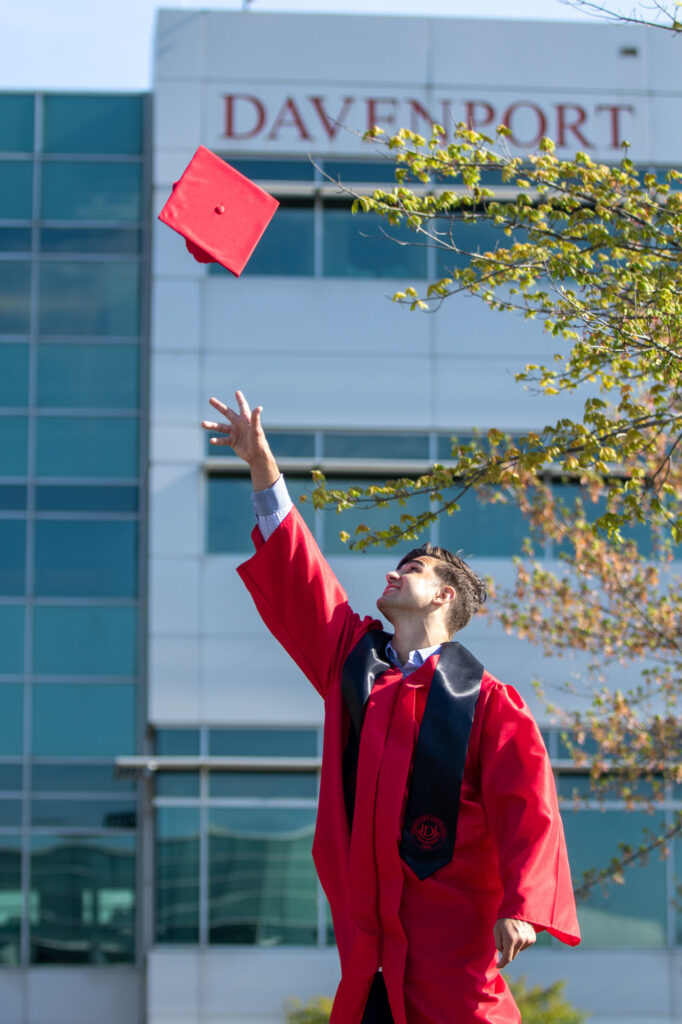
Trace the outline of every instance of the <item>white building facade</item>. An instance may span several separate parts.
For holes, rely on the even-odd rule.
[[[325,904],[308,856],[315,816],[322,705],[301,674],[267,634],[234,571],[251,549],[250,481],[225,448],[210,453],[199,425],[212,394],[230,400],[238,387],[264,408],[263,420],[296,498],[307,490],[314,465],[338,480],[403,476],[448,456],[450,437],[493,426],[519,433],[578,409],[577,400],[534,397],[513,382],[514,371],[547,355],[539,326],[481,309],[472,299],[451,298],[435,316],[413,313],[389,301],[396,289],[440,275],[433,253],[387,242],[374,222],[351,217],[348,198],[329,179],[340,177],[361,192],[392,179],[392,166],[361,138],[374,123],[389,130],[468,121],[485,131],[506,123],[513,152],[526,153],[547,133],[567,157],[580,148],[599,161],[618,162],[624,138],[636,163],[659,169],[682,164],[680,42],[630,26],[339,16],[173,11],[158,15],[153,105],[153,209],[157,214],[199,143],[211,148],[280,198],[281,206],[241,279],[194,262],[179,237],[157,222],[152,245],[148,675],[148,749],[142,752],[156,767],[147,786],[140,877],[142,943],[146,956],[145,1020],[154,1024],[281,1024],[285,999],[334,993],[339,968]],[[678,1024],[682,1019],[682,919],[673,902],[680,850],[666,862],[652,862],[607,899],[596,893],[580,910],[585,942],[575,951],[542,941],[509,969],[539,984],[567,978],[567,996],[597,1024]],[[561,766],[560,740],[530,684],[538,676],[551,691],[581,666],[552,660],[482,621],[470,624],[463,639],[492,673],[517,687],[536,710],[554,760]],[[432,538],[467,553],[478,570],[508,582],[524,528],[509,508],[471,506],[438,527]],[[337,537],[356,520],[305,511],[358,612],[369,612],[394,553],[349,554]],[[569,800],[564,819],[576,875],[639,831],[644,815],[625,815],[618,804],[572,812]],[[655,821],[674,813],[673,793]]]

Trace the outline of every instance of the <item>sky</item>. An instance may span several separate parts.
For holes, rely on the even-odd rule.
[[[0,90],[149,90],[152,79],[152,44],[155,10],[160,7],[192,9],[241,10],[243,0],[179,0],[161,3],[156,0],[0,0]],[[558,0],[468,0],[250,0],[251,11],[289,11],[367,13],[467,17],[518,18],[545,20],[573,20],[585,17]]]

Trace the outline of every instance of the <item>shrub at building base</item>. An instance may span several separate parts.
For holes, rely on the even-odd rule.
[[[527,987],[525,977],[509,984],[522,1016],[523,1024],[585,1024],[589,1016],[574,1008],[564,999],[563,992],[565,982],[559,981],[545,989],[540,986]],[[333,1001],[327,997],[315,997],[302,1006],[299,1000],[292,1000],[288,1006],[286,1020],[287,1024],[328,1024]]]

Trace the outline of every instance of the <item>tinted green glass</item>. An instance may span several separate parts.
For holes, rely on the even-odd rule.
[[[28,344],[1,344],[0,349],[0,406],[26,406],[28,402],[28,380],[29,348]],[[0,264],[0,275],[3,269]]]
[[[30,326],[30,299],[31,265],[29,261],[3,261],[0,267],[0,333],[17,334],[28,334]]]
[[[335,458],[398,459],[428,459],[429,451],[429,440],[427,435],[403,434],[390,434],[372,433],[368,434],[334,433],[324,433],[323,444],[324,457]]]
[[[199,936],[199,810],[195,808],[158,808],[156,814],[156,940],[161,943],[197,943]]]
[[[509,496],[506,503],[493,503],[484,500],[470,491],[457,501],[461,508],[451,515],[441,515],[439,519],[439,544],[454,552],[461,551],[463,557],[502,557],[521,554],[523,541],[531,531],[513,496]],[[454,488],[443,492],[444,501],[455,497],[458,489]]]
[[[155,778],[156,795],[160,797],[199,797],[199,772],[187,772],[175,771],[158,773]]]
[[[198,755],[200,751],[199,729],[157,729],[155,733],[155,752],[162,756],[187,756]]]
[[[37,454],[36,467],[37,475],[43,477],[72,477],[129,478],[137,476],[138,456],[138,422],[136,418],[76,417],[40,417],[37,422]]]
[[[30,228],[22,228],[0,227],[0,252],[30,252],[32,244],[32,233]]]
[[[81,797],[76,800],[58,799],[52,797],[48,799],[35,799],[31,801],[31,821],[33,826],[54,828],[131,829],[136,827],[136,808],[134,802],[124,801],[88,799]]]
[[[93,95],[46,95],[44,99],[43,149],[46,153],[75,154],[138,154],[143,152],[143,96]]]
[[[38,347],[38,405],[59,408],[136,409],[138,402],[139,346],[126,345],[43,344]]]
[[[33,212],[33,163],[29,161],[0,161],[0,218],[7,219],[30,220]]]
[[[6,792],[13,791],[20,791],[22,788],[22,778],[23,774],[21,764],[0,764],[0,791]]]
[[[527,234],[521,229],[515,229],[512,236],[506,236],[502,228],[484,219],[472,222],[462,221],[448,221],[448,230],[451,230],[455,245],[464,251],[460,253],[448,252],[444,262],[443,272],[445,273],[448,267],[462,268],[468,266],[470,259],[467,253],[479,253],[507,249],[515,243],[521,243],[527,241]]]
[[[53,756],[112,757],[133,753],[135,749],[136,688],[132,685],[101,684],[56,683],[52,684],[35,684],[33,688],[33,751],[36,756]]]
[[[209,816],[209,942],[214,943],[234,943],[254,945],[315,945],[317,940],[317,888],[311,853],[316,808],[306,809],[210,808]]]
[[[38,605],[34,610],[34,671],[40,675],[111,676],[134,676],[136,672],[136,607],[107,607],[89,606],[83,607]]]
[[[65,596],[88,597],[135,597],[137,590],[137,523],[128,521],[38,521],[35,525],[35,594],[42,597]]]
[[[0,756],[11,756],[20,755],[23,750],[23,711],[24,689],[22,684],[0,684],[0,706],[2,710],[0,717]]]
[[[578,500],[582,503],[584,516],[588,522],[592,523],[607,511],[606,496],[599,496],[596,502],[592,501],[585,489],[576,482],[553,481],[552,486],[552,491],[554,499],[569,510],[573,509]],[[655,536],[645,523],[625,524],[621,529],[621,533],[626,541],[635,540],[640,553],[645,556],[651,554],[654,546]],[[570,543],[552,544],[552,557],[558,557],[563,553],[570,558],[574,552]]]
[[[560,774],[557,779],[557,791],[560,798],[565,799],[590,799],[594,800],[607,799],[622,799],[623,784],[615,777],[604,776],[592,783],[588,775],[578,774]],[[653,795],[653,786],[651,782],[644,780],[626,783],[627,790],[636,797],[649,800]]]
[[[117,255],[138,255],[142,249],[142,232],[133,229],[83,228],[45,228],[40,231],[40,248],[43,253],[93,253]]]
[[[32,152],[34,144],[34,96],[30,94],[2,94],[0,98],[0,151],[9,152]]]
[[[123,836],[91,837],[42,836],[31,839],[31,888],[36,897],[36,906],[31,925],[31,963],[82,964],[133,963],[135,950],[135,838]]]
[[[31,785],[33,792],[108,792],[122,794],[134,793],[135,783],[128,780],[122,781],[114,778],[114,764],[66,764],[56,762],[52,763],[33,763],[31,770]]]
[[[314,270],[314,214],[311,202],[305,203],[296,203],[283,201],[243,272],[248,275],[311,276]]]
[[[23,673],[24,661],[24,631],[25,611],[23,605],[0,605],[0,673]]]
[[[360,557],[362,553],[352,551],[347,543],[342,542],[339,535],[341,530],[350,533],[352,542],[355,529],[362,524],[374,529],[383,529],[400,520],[401,515],[416,515],[428,509],[428,499],[424,496],[416,496],[407,500],[404,507],[394,502],[389,504],[388,508],[369,508],[345,511],[338,515],[333,507],[322,511],[323,523],[323,549],[330,554],[345,554]],[[387,561],[387,568],[396,564],[400,556],[428,538],[427,533],[418,540],[402,541],[387,551],[376,549],[373,554],[382,554]],[[368,486],[379,481],[373,478],[365,481],[356,479],[335,477],[329,479],[328,486],[345,490],[355,485]]]
[[[11,416],[0,416],[0,474],[8,476],[25,476],[27,469],[28,430],[28,422],[25,417]]]
[[[395,183],[395,173],[396,165],[392,160],[376,161],[358,161],[325,159],[322,164],[324,172],[330,177],[341,182],[368,182],[385,183],[390,186]]]
[[[15,800],[4,798],[0,802],[0,827],[20,828],[22,823],[22,802],[19,798]]]
[[[284,181],[314,181],[314,168],[311,160],[277,160],[267,159],[234,157],[229,156],[224,158],[242,174],[254,180],[267,181],[279,180]]]
[[[7,511],[25,511],[27,502],[27,488],[23,485],[10,485],[0,484],[0,510]]]
[[[86,511],[109,512],[136,512],[138,508],[138,487],[126,487],[112,486],[44,485],[36,488],[36,510],[41,511]]]
[[[307,798],[315,800],[317,796],[317,777],[315,773],[292,772],[283,771],[273,772],[212,772],[209,777],[210,785],[210,795],[214,797],[266,799]]]
[[[65,262],[42,261],[40,276],[39,317],[39,331],[43,336],[64,335],[123,336],[130,337],[139,334],[139,267],[132,263]]]
[[[131,163],[60,162],[53,163],[47,162],[43,163],[41,215],[43,220],[121,221],[126,222],[139,221],[141,216],[141,194],[142,166],[139,162]]]
[[[634,867],[627,872],[625,885],[609,884],[605,895],[600,886],[593,887],[588,896],[580,902],[579,913],[583,945],[588,948],[656,947],[666,946],[666,908],[665,863],[653,856],[646,865]],[[663,815],[659,813],[651,815],[638,812],[570,810],[564,811],[563,818],[573,879],[579,881],[584,870],[605,865],[618,853],[617,843],[626,843],[636,847],[643,842],[643,829],[656,830],[662,827]]]
[[[25,587],[26,529],[25,520],[0,520],[0,596],[23,595]]]
[[[231,552],[241,552],[249,550],[251,532],[255,523],[250,498],[252,488],[250,480],[240,476],[211,476],[208,481],[208,515],[207,548],[210,553]],[[304,479],[287,476],[287,482],[290,494],[309,526],[314,522],[314,513],[311,502],[301,505],[299,499],[301,495],[312,491],[312,485],[308,477]]]
[[[307,432],[268,430],[268,439],[271,449],[276,458],[288,457],[307,458],[313,458],[315,453],[315,439],[314,434]],[[210,435],[206,435],[206,452],[211,457],[221,457],[232,456],[236,458],[232,449],[228,446],[215,446],[210,444]]]
[[[679,894],[682,890],[682,843],[678,837],[674,843],[674,877],[675,891]],[[682,947],[682,906],[678,900],[675,908],[676,914],[676,944]]]
[[[245,728],[210,729],[209,736],[209,752],[211,756],[272,757],[316,757],[318,731],[314,729],[267,729]]]
[[[21,836],[3,835],[0,839],[0,965],[16,967],[20,960],[20,937],[21,923],[24,912],[23,897],[21,882]],[[0,125],[2,122],[2,110],[0,106]]]
[[[395,243],[405,241],[413,243],[417,240],[416,234],[403,227],[391,227],[375,215],[353,215],[349,207],[333,204],[325,204],[323,228],[323,271],[325,276],[383,278],[417,278],[426,276],[426,248],[418,245],[401,245]]]

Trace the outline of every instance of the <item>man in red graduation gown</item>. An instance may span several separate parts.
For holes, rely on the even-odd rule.
[[[484,584],[466,564],[449,552],[426,545],[414,550],[389,573],[377,606],[395,631],[387,635],[377,619],[358,617],[291,501],[260,424],[260,407],[251,412],[242,392],[236,392],[238,412],[211,398],[228,422],[202,424],[250,465],[258,526],[253,532],[256,554],[238,569],[263,619],[325,701],[324,749],[319,806],[313,856],[331,907],[342,970],[330,1024],[518,1024],[521,1016],[499,971],[544,930],[571,946],[580,942],[572,886],[551,768],[537,725],[517,691],[493,678],[463,646],[449,639],[470,620],[485,596]]]

